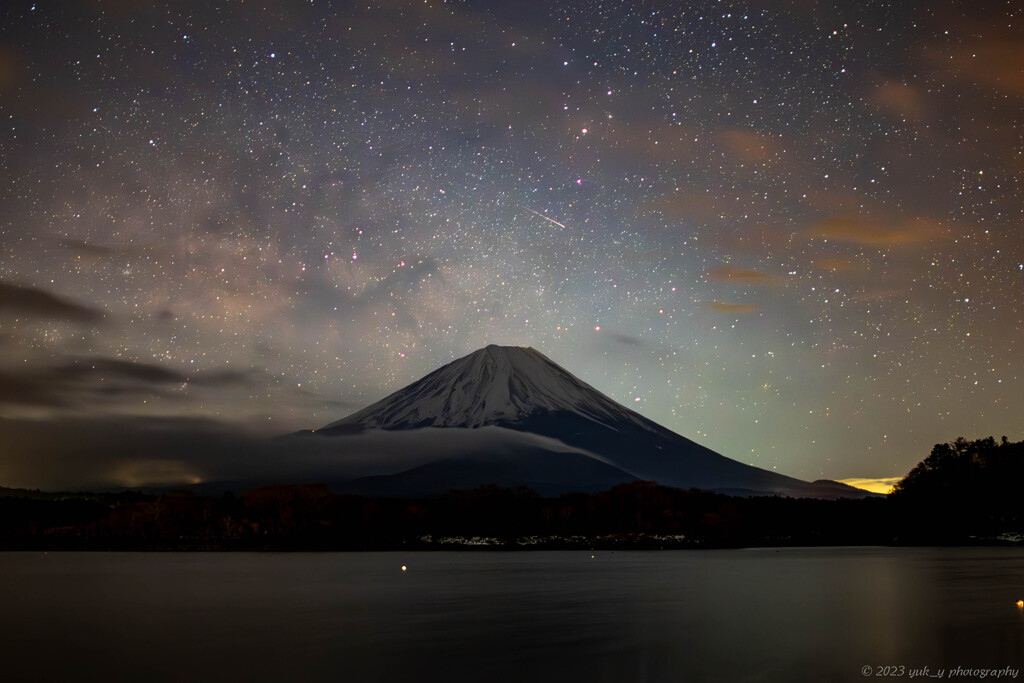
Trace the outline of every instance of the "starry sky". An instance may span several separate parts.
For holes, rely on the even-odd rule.
[[[0,441],[0,485],[48,486],[73,452],[81,468],[98,448],[117,450],[145,431],[271,435],[330,422],[487,343],[532,346],[624,405],[734,459],[805,479],[902,476],[938,442],[986,436],[1024,438],[1024,233],[1024,16],[1016,3],[845,0],[454,2],[435,0],[143,3],[132,0],[15,1],[0,11]]]

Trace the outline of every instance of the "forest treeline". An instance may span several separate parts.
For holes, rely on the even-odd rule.
[[[281,549],[342,550],[494,546],[555,548],[564,547],[729,547],[785,545],[979,543],[1011,540],[1024,529],[1015,491],[1024,470],[1024,443],[990,439],[961,440],[939,445],[900,482],[890,497],[830,500],[760,497],[738,498],[694,489],[686,491],[646,482],[623,484],[598,494],[571,494],[545,499],[530,490],[487,486],[428,499],[371,498],[332,494],[325,485],[273,486],[217,496],[200,496],[184,489],[153,495],[130,491],[113,494],[58,494],[0,489],[0,549]]]
[[[928,456],[913,468],[894,488],[888,499],[901,523],[923,540],[957,539],[975,537],[986,538],[1024,533],[1024,507],[1021,503],[1020,487],[1024,484],[1024,442],[1010,442],[1004,435],[998,442],[992,436],[971,441],[959,436],[954,442],[936,444]]]

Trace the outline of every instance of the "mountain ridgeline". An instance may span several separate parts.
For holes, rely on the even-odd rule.
[[[490,345],[444,366],[378,402],[321,429],[294,436],[296,445],[315,439],[320,447],[329,439],[341,454],[375,444],[379,471],[338,484],[337,488],[355,493],[378,495],[430,495],[492,483],[504,486],[527,486],[547,496],[573,491],[594,492],[639,479],[683,489],[695,488],[736,495],[780,495],[823,498],[861,497],[867,492],[831,481],[807,482],[734,461],[667,429],[609,398],[532,348]]]

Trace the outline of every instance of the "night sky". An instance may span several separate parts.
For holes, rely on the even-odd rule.
[[[737,460],[805,479],[902,476],[938,442],[986,436],[1024,438],[1024,238],[1024,17],[1017,3],[895,1],[529,2],[438,1],[141,3],[134,1],[18,2],[0,11],[0,485],[68,486],[95,461],[94,479],[133,484],[175,479],[179,470],[153,459],[147,469],[96,459],[146,431],[270,435],[328,423],[487,343],[532,346],[611,397],[672,429]]]

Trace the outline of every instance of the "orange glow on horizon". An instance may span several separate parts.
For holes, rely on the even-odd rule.
[[[902,477],[892,477],[888,478],[850,478],[837,480],[838,482],[875,493],[887,494],[890,493],[894,485],[902,479]]]

